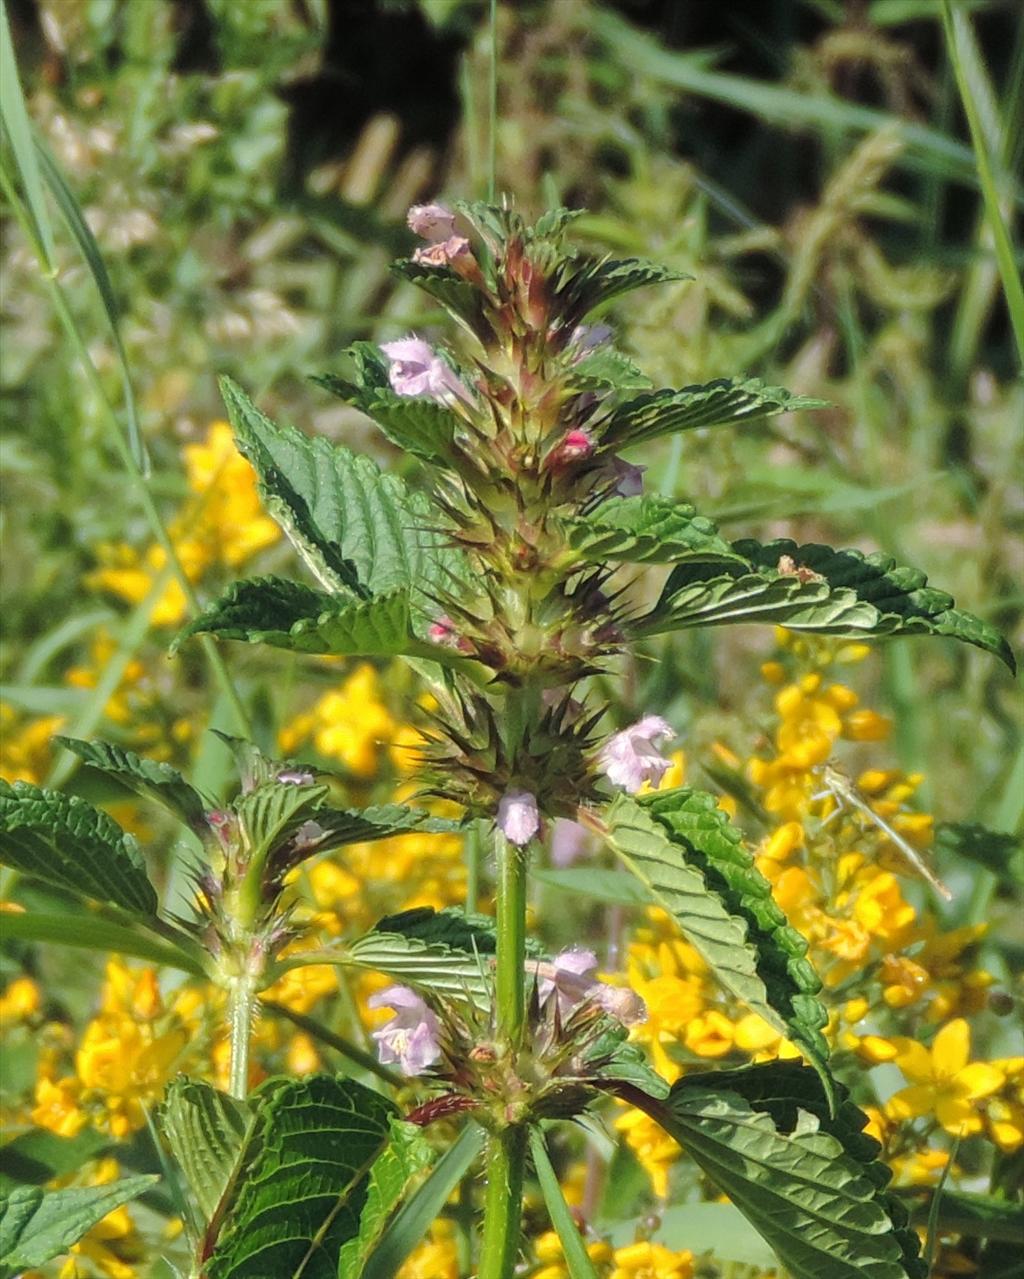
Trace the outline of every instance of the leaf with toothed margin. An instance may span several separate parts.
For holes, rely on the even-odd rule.
[[[625,498],[611,498],[586,514],[563,519],[562,524],[571,547],[592,562],[601,560],[632,563],[667,563],[679,560],[712,563],[743,562],[711,520],[698,515],[692,505],[654,496],[637,496]]]
[[[199,793],[170,764],[145,758],[111,743],[86,741],[57,735],[52,740],[75,754],[86,764],[106,774],[142,796],[159,802],[180,818],[195,831],[206,830],[205,805]]]
[[[833,1107],[813,1071],[795,1062],[777,1061],[741,1069],[689,1075],[675,1084],[666,1102],[630,1096],[676,1140],[714,1185],[725,1193],[770,1245],[792,1279],[925,1279],[929,1269],[920,1256],[920,1239],[908,1226],[907,1210],[885,1189],[893,1174],[878,1158],[879,1144],[863,1132],[868,1118],[849,1101],[846,1089],[836,1084],[837,1104]]]
[[[719,379],[710,383],[690,386],[678,390],[662,389],[646,392],[618,405],[604,423],[601,434],[606,444],[622,447],[649,441],[668,434],[705,427],[744,423],[799,409],[827,408],[827,402],[793,394],[783,388],[765,385],[760,379]]]
[[[431,463],[446,463],[454,452],[454,440],[459,421],[455,414],[444,405],[426,398],[399,396],[388,388],[368,387],[328,374],[311,379],[371,418],[390,441],[399,448]]]
[[[419,600],[454,584],[462,558],[445,544],[442,515],[423,495],[412,492],[399,478],[382,472],[373,461],[321,438],[310,438],[291,427],[277,425],[259,411],[236,383],[224,377],[220,384],[238,446],[257,472],[261,495],[269,511],[280,523],[321,585],[330,591],[366,597],[405,587]]]
[[[0,779],[0,863],[80,897],[119,908],[143,919],[155,916],[158,904],[156,892],[149,880],[136,838],[122,830],[111,817],[79,797],[42,789],[24,781],[10,784]]]
[[[831,1080],[826,1063],[829,1048],[819,1032],[827,1019],[815,996],[821,985],[804,955],[796,953],[802,938],[785,924],[785,918],[768,893],[760,891],[756,875],[748,866],[737,864],[745,856],[730,832],[710,817],[703,802],[694,804],[686,789],[666,792],[659,811],[627,795],[619,795],[605,812],[606,840],[628,871],[647,889],[649,903],[667,910],[719,983],[803,1051],[830,1089]]]
[[[564,258],[557,264],[552,286],[554,295],[552,309],[567,327],[581,323],[594,309],[629,291],[655,284],[687,280],[693,277],[644,259],[635,258],[618,260],[580,254]]]
[[[459,322],[467,326],[471,332],[476,333],[483,323],[483,301],[481,293],[468,281],[464,279],[448,266],[436,266],[416,262],[411,259],[403,259],[392,263],[390,268],[393,274],[415,285],[437,301]]]
[[[175,648],[192,635],[208,634],[306,653],[363,656],[389,656],[421,651],[423,646],[413,637],[408,592],[397,591],[368,600],[347,603],[299,583],[276,577],[265,577],[235,582],[224,595],[176,637]]]
[[[360,1234],[362,1215],[369,1201],[373,1166],[387,1148],[396,1107],[381,1094],[344,1077],[321,1074],[298,1080],[275,1078],[264,1083],[247,1101],[256,1111],[220,1209],[216,1237],[202,1272],[210,1279],[336,1279],[341,1250]]]
[[[837,550],[821,544],[799,545],[785,538],[763,544],[748,538],[731,544],[740,562],[717,568],[683,562],[673,570],[653,611],[635,623],[633,634],[648,635],[697,626],[757,622],[781,624],[787,628],[861,639],[920,634],[946,636],[977,646],[999,657],[1013,672],[1016,663],[1011,649],[997,629],[970,613],[954,608],[952,596],[928,586],[925,573],[900,564],[884,553],[867,554],[858,550]]]

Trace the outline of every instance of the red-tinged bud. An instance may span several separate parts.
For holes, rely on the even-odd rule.
[[[478,1107],[480,1103],[472,1098],[456,1094],[447,1094],[431,1100],[414,1109],[406,1115],[406,1121],[421,1127],[425,1127],[434,1122]]]
[[[569,431],[548,455],[546,466],[554,468],[568,466],[588,458],[593,453],[595,445],[592,437],[586,430],[574,429]]]
[[[472,645],[465,637],[460,635],[456,626],[452,619],[446,615],[442,615],[428,627],[428,638],[435,644],[465,653],[471,653],[473,649]]]

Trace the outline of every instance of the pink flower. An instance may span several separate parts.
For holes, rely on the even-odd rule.
[[[631,793],[638,792],[646,781],[657,785],[671,764],[658,752],[657,743],[671,739],[677,734],[663,718],[651,715],[644,717],[635,724],[610,737],[599,752],[598,763],[610,781]]]
[[[441,402],[447,401],[454,397],[469,401],[469,392],[445,361],[422,339],[411,337],[384,344],[381,349],[391,363],[389,374],[390,384],[397,395],[409,397],[423,396]]]
[[[412,206],[408,211],[407,224],[416,235],[433,243],[444,241],[454,234],[455,215],[452,210],[439,203]]]
[[[531,792],[517,789],[509,789],[502,797],[498,806],[497,823],[499,828],[510,842],[519,846],[525,845],[539,832],[540,820],[536,798]]]
[[[454,234],[445,240],[418,248],[414,251],[413,258],[414,263],[430,266],[454,266],[462,259],[471,257],[469,239]]]
[[[641,999],[631,990],[609,986],[596,978],[597,960],[594,952],[570,948],[557,955],[551,963],[541,963],[536,966],[538,981],[538,999],[542,1005],[553,996],[557,999],[559,1013],[564,1021],[582,1003],[593,1002],[625,1024],[632,1024],[646,1019],[646,1010]]]
[[[396,985],[370,996],[367,1002],[370,1008],[390,1007],[396,1011],[395,1017],[371,1035],[377,1042],[380,1061],[384,1064],[398,1064],[404,1073],[411,1075],[421,1074],[442,1056],[439,1040],[439,1024],[436,1016],[420,996],[407,987]]]
[[[559,868],[571,867],[579,858],[585,855],[590,838],[588,831],[580,823],[564,818],[556,818],[553,824],[551,839],[550,855],[552,864]]]

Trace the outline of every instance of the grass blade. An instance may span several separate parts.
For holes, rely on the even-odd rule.
[[[559,1236],[570,1279],[597,1279],[597,1271],[587,1251],[581,1234],[576,1225],[547,1152],[544,1136],[539,1128],[531,1128],[530,1133],[530,1149],[538,1179],[551,1222]]]
[[[0,116],[9,141],[20,176],[44,271],[51,276],[55,269],[55,250],[53,233],[46,204],[36,151],[33,144],[31,126],[18,74],[5,0],[0,0]]]

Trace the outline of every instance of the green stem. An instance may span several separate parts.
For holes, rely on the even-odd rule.
[[[231,1096],[243,1101],[248,1094],[250,1039],[256,1008],[256,993],[253,978],[246,974],[233,979],[229,991],[230,1076],[229,1089]]]
[[[497,1038],[503,1052],[517,1052],[522,1042],[525,1019],[525,957],[527,882],[529,847],[521,848],[513,844],[499,831],[496,837],[497,882],[496,925],[497,932],[496,975]]]
[[[478,1279],[510,1279],[513,1273],[522,1236],[522,1196],[529,1130],[521,1124],[508,1127],[490,1138],[487,1159],[483,1232]]]

